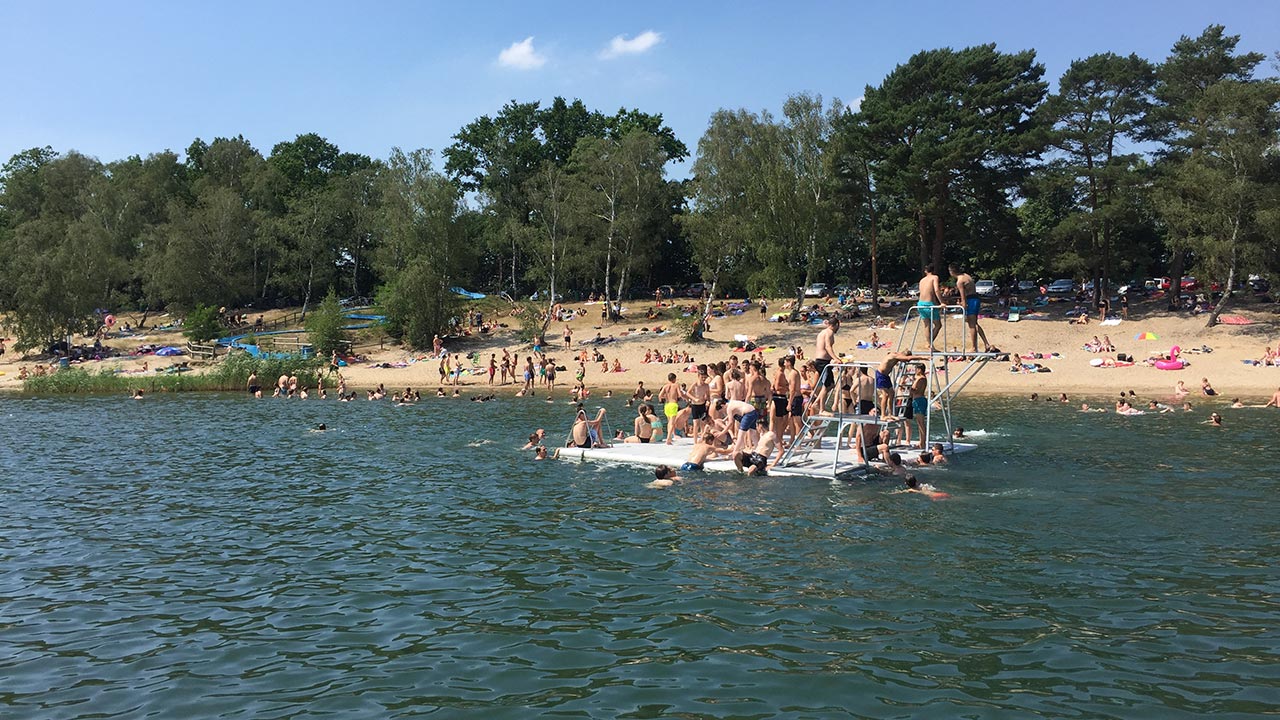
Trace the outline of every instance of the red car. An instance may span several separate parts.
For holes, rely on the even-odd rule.
[[[1199,289],[1199,284],[1196,278],[1189,276],[1184,276],[1181,281],[1180,286],[1182,291],[1193,291]]]

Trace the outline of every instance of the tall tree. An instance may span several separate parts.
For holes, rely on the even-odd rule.
[[[1245,272],[1262,270],[1274,262],[1280,235],[1280,158],[1276,151],[1280,144],[1280,82],[1269,80],[1222,80],[1208,87],[1194,104],[1194,119],[1180,141],[1194,150],[1167,169],[1158,185],[1157,202],[1169,231],[1169,241],[1174,251],[1193,254],[1197,264],[1210,278],[1225,279],[1221,298],[1208,315],[1207,326],[1212,327],[1232,297],[1237,277]]]
[[[707,129],[699,140],[690,189],[690,209],[679,217],[682,229],[689,240],[692,257],[708,287],[705,306],[692,330],[692,340],[701,339],[712,300],[720,284],[728,278],[744,273],[744,248],[756,231],[755,218],[750,206],[750,186],[754,164],[748,152],[748,144],[756,124],[755,116],[744,110],[733,111],[721,109],[712,115]]]
[[[1222,25],[1210,25],[1197,37],[1182,36],[1173,46],[1170,56],[1159,66],[1153,93],[1156,102],[1149,115],[1146,137],[1164,143],[1164,148],[1159,153],[1158,171],[1175,173],[1174,166],[1196,154],[1206,124],[1213,122],[1206,114],[1205,96],[1213,86],[1224,81],[1248,82],[1264,56],[1259,53],[1236,53],[1239,35],[1228,35]],[[1174,287],[1178,286],[1188,260],[1189,247],[1173,247],[1178,244],[1177,238],[1171,238],[1169,272]],[[1172,291],[1169,298],[1170,309],[1176,305],[1178,292]]]
[[[1089,268],[1097,296],[1102,298],[1108,291],[1111,278],[1115,227],[1130,210],[1123,191],[1143,181],[1140,157],[1135,153],[1123,153],[1121,148],[1135,141],[1150,107],[1150,95],[1154,80],[1154,66],[1135,55],[1124,57],[1107,52],[1073,62],[1059,82],[1059,91],[1048,98],[1041,110],[1052,127],[1051,142],[1061,153],[1064,161],[1058,169],[1073,176],[1079,185],[1080,202],[1064,220],[1088,235]]]
[[[946,234],[963,235],[971,231],[973,213],[997,214],[1007,212],[1010,201],[1044,144],[1033,112],[1044,96],[1043,69],[1030,50],[1010,54],[998,52],[993,43],[956,51],[949,48],[919,52],[888,75],[879,87],[867,87],[860,109],[875,145],[881,149],[876,185],[900,197],[914,219],[922,264],[943,265]],[[984,238],[985,242],[1014,240],[1010,238]]]
[[[600,238],[594,254],[603,260],[602,284],[606,306],[623,297],[632,269],[641,263],[651,262],[656,249],[660,215],[665,209],[666,187],[663,177],[666,157],[657,138],[637,129],[616,140],[609,138],[583,138],[574,153],[570,168],[577,190],[574,194],[578,213],[591,224],[588,234]],[[616,274],[616,293],[613,287]]]
[[[382,240],[375,252],[374,260],[386,283],[379,293],[379,303],[385,309],[392,334],[418,347],[429,347],[433,335],[446,327],[456,304],[456,296],[449,290],[460,267],[464,267],[471,252],[457,222],[462,207],[460,192],[456,184],[434,169],[430,150],[420,150],[407,153],[395,148],[391,153],[380,181]]]

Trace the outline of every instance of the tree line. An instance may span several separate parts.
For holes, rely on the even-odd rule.
[[[16,154],[0,171],[0,306],[21,347],[35,347],[99,324],[102,310],[188,311],[199,306],[257,308],[299,304],[306,310],[325,297],[376,297],[393,335],[422,346],[458,313],[455,286],[554,300],[593,293],[612,304],[661,284],[703,281],[716,293],[789,295],[816,281],[878,285],[915,277],[922,265],[958,262],[993,280],[1059,275],[1094,279],[1098,294],[1129,278],[1194,271],[1223,282],[1228,289],[1210,317],[1212,324],[1242,274],[1275,270],[1280,236],[1280,82],[1258,76],[1264,55],[1237,51],[1239,39],[1212,25],[1197,37],[1182,37],[1161,63],[1106,52],[1075,61],[1051,89],[1033,51],[1001,52],[993,45],[918,52],[865,92],[858,108],[802,93],[785,100],[780,116],[741,109],[716,111],[698,142],[690,180],[669,180],[669,166],[691,154],[659,115],[626,108],[607,115],[578,101],[513,102],[462,127],[438,159],[430,150],[392,150],[385,160],[343,151],[315,133],[276,144],[266,156],[242,137],[194,141],[182,155],[168,151],[105,163],[72,151],[35,148]]]

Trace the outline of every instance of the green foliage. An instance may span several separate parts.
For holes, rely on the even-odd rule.
[[[192,342],[203,343],[220,337],[223,329],[218,309],[212,306],[198,305],[185,317],[183,334]]]
[[[431,347],[434,335],[446,332],[455,313],[459,301],[457,296],[449,290],[448,282],[428,262],[416,261],[379,290],[376,303],[384,312],[386,319],[386,331],[392,336],[413,347],[422,348]]]
[[[306,324],[308,339],[317,355],[323,358],[329,358],[333,352],[342,349],[346,342],[346,334],[343,328],[345,321],[342,308],[332,289],[324,300],[307,315]]]
[[[327,361],[320,358],[256,359],[244,353],[234,353],[206,371],[164,372],[141,377],[117,373],[109,370],[94,372],[79,368],[63,369],[48,375],[28,378],[23,385],[23,392],[42,395],[75,394],[130,393],[137,388],[149,392],[234,391],[245,390],[250,373],[256,373],[265,386],[282,374],[314,377]]]

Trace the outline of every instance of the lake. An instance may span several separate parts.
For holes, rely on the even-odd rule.
[[[921,476],[953,496],[942,502],[896,492],[888,479],[837,482],[708,474],[665,490],[646,489],[651,469],[530,460],[516,450],[535,426],[563,438],[572,408],[513,398],[484,403],[432,398],[410,408],[375,402],[249,400],[239,395],[192,394],[133,401],[118,397],[54,398],[0,397],[0,513],[0,718],[570,717],[795,718],[1249,717],[1280,712],[1280,503],[1276,498],[1280,412],[1213,406],[1227,417],[1224,429],[1200,424],[1210,410],[1127,418],[1010,398],[967,398],[956,404],[958,424],[981,431],[978,449]],[[607,400],[615,424],[631,417],[620,401]]]

